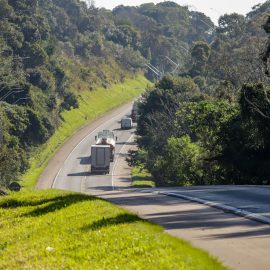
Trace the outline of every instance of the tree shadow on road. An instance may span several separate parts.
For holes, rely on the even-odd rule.
[[[137,212],[142,208],[155,206],[155,208],[160,206],[162,210],[158,211],[153,211],[142,216],[150,222],[159,224],[169,231],[179,229],[184,231],[188,229],[198,231],[207,231],[207,237],[203,232],[201,238],[205,237],[208,239],[217,239],[247,237],[254,237],[258,238],[263,237],[270,237],[270,226],[251,220],[210,207],[180,199],[162,195],[157,195],[150,193],[146,190],[145,196],[136,192],[135,194],[122,190],[117,197],[112,193],[106,194],[105,198],[112,202],[120,205]]]

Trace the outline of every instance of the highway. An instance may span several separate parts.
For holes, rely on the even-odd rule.
[[[129,148],[133,146],[134,130],[121,130],[119,121],[124,115],[129,115],[131,108],[131,103],[110,113],[79,131],[57,152],[40,177],[37,188],[54,188],[81,192],[101,197],[125,208],[152,222],[159,224],[164,227],[166,232],[186,240],[215,256],[230,268],[240,270],[270,270],[270,258],[268,254],[270,243],[270,229],[269,225],[250,220],[232,213],[180,198],[164,195],[170,193],[197,198],[223,205],[233,206],[238,208],[256,212],[256,214],[268,217],[270,212],[269,203],[270,187],[234,186],[212,186],[181,188],[132,189],[127,188],[130,184],[129,175],[130,171],[124,159]],[[109,175],[91,175],[90,170],[90,148],[98,131],[105,129],[115,130],[118,139],[116,146],[116,155],[115,162],[111,164],[111,169]]]
[[[264,221],[270,225],[270,186],[261,186],[243,185],[239,186],[235,185],[219,185],[217,186],[206,186],[184,187],[168,188],[158,189],[157,191],[162,193],[171,194],[184,198],[190,197],[191,199],[196,198],[203,202],[218,206],[223,205],[225,206],[224,210],[234,208],[241,212],[246,213],[251,213],[258,217],[262,217],[262,221]]]
[[[101,124],[84,138],[72,151],[68,156],[55,178],[53,184],[53,188],[79,192],[103,191],[112,190],[117,187],[118,183],[114,178],[114,170],[120,154],[121,149],[125,146],[126,142],[133,137],[135,129],[125,130],[121,130],[120,123],[121,117],[130,116],[131,107],[128,107],[127,109]],[[105,175],[101,174],[91,174],[90,170],[91,158],[91,145],[95,144],[95,137],[99,131],[105,130],[105,129],[113,131],[117,137],[114,162],[111,162],[110,173]]]

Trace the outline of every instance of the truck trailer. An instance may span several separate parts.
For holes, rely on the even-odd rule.
[[[94,173],[109,173],[110,171],[110,157],[111,153],[110,146],[108,145],[92,145],[91,148],[91,172]]]
[[[115,149],[115,145],[118,137],[113,134],[115,133],[109,130],[104,130],[99,132],[98,131],[98,135],[95,137],[96,143],[96,145],[109,145],[110,147],[110,160],[113,161],[114,161]]]

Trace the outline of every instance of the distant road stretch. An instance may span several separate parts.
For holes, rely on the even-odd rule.
[[[230,207],[235,207],[243,211],[249,211],[261,216],[270,217],[270,186],[209,186],[182,188],[132,189],[122,188],[130,185],[129,169],[125,161],[127,150],[133,146],[134,130],[120,130],[120,119],[124,116],[130,114],[131,104],[128,104],[110,113],[79,131],[61,148],[49,163],[40,178],[37,187],[42,188],[54,188],[80,192],[95,195],[108,200],[132,211],[144,218],[163,226],[167,232],[175,236],[183,238],[189,241],[194,245],[206,250],[233,269],[246,270],[270,270],[270,264],[269,250],[270,244],[270,226],[246,219],[218,209],[179,198],[174,196],[185,196],[212,203],[216,205],[224,205]],[[95,143],[94,139],[97,132],[104,129],[114,130],[118,137],[115,162],[111,164],[110,175],[90,175],[90,146]],[[173,193],[174,197],[161,195]]]
[[[49,163],[38,180],[37,188],[53,188],[79,192],[88,192],[90,189],[95,190],[111,190],[115,188],[119,181],[119,177],[113,175],[115,164],[119,159],[119,155],[120,151],[129,140],[132,145],[132,141],[135,129],[127,130],[120,130],[120,121],[122,117],[130,115],[131,109],[131,103],[110,112],[90,125],[79,131],[68,141],[60,149]],[[99,131],[103,130],[106,129],[114,131],[118,139],[116,143],[115,156],[115,161],[111,165],[111,169],[109,175],[91,175],[90,170],[90,165],[91,159],[90,155],[91,149],[91,145],[95,143],[95,137]],[[124,186],[129,186],[127,182]],[[123,187],[123,183],[119,185]]]

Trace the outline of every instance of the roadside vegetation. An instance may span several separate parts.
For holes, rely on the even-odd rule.
[[[174,69],[165,57],[167,55],[182,63],[181,70],[188,62],[185,51],[197,39],[213,40],[209,30],[213,24],[203,13],[190,11],[187,7],[183,7],[171,2],[144,5],[132,9],[121,6],[112,11],[96,8],[93,1],[66,0],[64,1],[54,0],[35,1],[31,0],[20,0],[14,1],[0,0],[0,187],[7,187],[11,182],[21,180],[20,176],[30,169],[32,172],[35,162],[39,168],[51,154],[50,145],[55,145],[50,138],[60,127],[67,126],[64,122],[69,117],[73,117],[74,110],[88,97],[85,92],[91,93],[101,88],[107,89],[104,93],[110,96],[110,91],[115,84],[123,83],[138,74],[145,74],[149,79],[154,79],[154,75],[146,70],[145,63],[156,65],[162,64],[167,73]],[[111,102],[101,104],[101,110],[104,105],[111,107]],[[72,130],[68,128],[60,128],[65,133]],[[201,18],[208,24],[200,24]],[[32,184],[35,177],[29,176]],[[66,114],[70,109],[72,114]],[[119,94],[116,99],[123,97]],[[34,175],[39,174],[35,169]],[[48,144],[48,148],[43,145]]]
[[[132,182],[131,186],[134,188],[151,188],[155,187],[155,183],[152,176],[151,175],[147,170],[140,166],[135,166],[137,167],[133,167],[131,173]]]
[[[120,84],[116,84],[109,88],[108,89],[100,88],[90,92],[88,91],[82,91],[78,99],[78,108],[65,111],[61,114],[63,121],[56,131],[46,143],[33,152],[33,156],[30,160],[30,167],[27,171],[21,178],[23,187],[26,188],[33,188],[40,174],[50,159],[63,143],[82,126],[89,123],[106,112],[116,107],[133,99],[142,93],[150,82],[142,75],[138,75],[133,79],[129,79],[124,83]]]
[[[235,13],[221,16],[217,28],[204,13],[192,11],[188,8],[169,1],[156,4],[150,3],[135,7],[118,6],[112,11],[96,8],[93,1],[68,0],[64,1],[0,0],[0,187],[7,187],[11,182],[20,180],[22,174],[31,169],[34,175],[28,175],[31,186],[39,173],[34,167],[42,167],[52,154],[50,148],[56,150],[54,139],[50,139],[60,128],[65,135],[59,139],[59,145],[73,129],[64,123],[69,118],[75,122],[73,112],[98,89],[103,88],[109,97],[114,85],[122,83],[139,74],[143,74],[153,81],[161,78],[144,66],[149,63],[168,74],[174,74],[177,79],[181,78],[182,82],[171,83],[165,79],[155,88],[167,93],[165,103],[160,105],[169,107],[164,111],[174,120],[175,114],[181,107],[178,103],[206,101],[218,108],[219,102],[228,103],[227,109],[240,112],[233,115],[229,113],[228,117],[241,116],[244,131],[238,130],[229,134],[239,134],[243,132],[246,139],[244,152],[236,150],[236,154],[243,153],[235,160],[237,168],[227,161],[235,154],[229,153],[220,166],[220,151],[231,152],[230,148],[225,148],[224,143],[215,145],[218,149],[207,149],[208,145],[200,145],[194,134],[186,133],[196,145],[192,145],[186,158],[192,158],[192,170],[198,171],[193,175],[176,173],[186,183],[190,176],[198,181],[205,182],[200,175],[209,172],[214,183],[227,182],[229,177],[236,178],[239,183],[245,178],[252,178],[251,183],[263,182],[267,184],[268,164],[265,160],[265,154],[268,150],[267,133],[260,134],[260,126],[269,126],[268,122],[257,120],[256,110],[265,119],[269,118],[268,107],[267,80],[264,71],[268,66],[269,50],[264,56],[262,65],[261,54],[265,49],[269,28],[266,23],[269,1],[254,7],[246,17]],[[175,181],[173,172],[163,177],[163,160],[155,162],[156,152],[148,150],[152,175],[161,173],[161,178],[166,178],[165,182]],[[178,138],[179,134],[172,133],[160,139],[161,152],[170,152],[175,146],[174,139],[165,151],[166,140],[173,136]],[[81,125],[83,119],[90,121],[94,115],[89,116],[82,112],[82,117],[78,118]],[[245,132],[252,126],[256,132],[251,134]],[[100,108],[112,104],[107,100]],[[194,110],[198,112],[195,105],[185,110]],[[257,100],[262,100],[260,95],[264,95],[264,101],[259,104]],[[224,140],[239,140],[228,136]],[[241,111],[238,103],[241,95]],[[250,171],[244,172],[244,167],[248,167]],[[153,102],[149,102],[149,106],[155,106]],[[191,164],[183,164],[184,169]],[[231,126],[240,126],[232,122]],[[265,24],[265,32],[261,27]],[[259,140],[254,142],[255,136]]]
[[[193,247],[188,243],[165,234],[162,228],[141,219],[136,216],[101,199],[81,194],[52,190],[48,191],[24,192],[18,194],[13,194],[0,198],[0,223],[1,227],[0,234],[0,269],[32,268],[39,269],[157,269],[210,269],[217,270],[226,269],[218,261],[202,251]]]
[[[186,72],[177,74],[177,76],[167,75],[157,82],[152,90],[145,93],[139,104],[139,117],[137,129],[139,149],[136,154],[131,155],[132,163],[141,166],[150,172],[157,186],[178,185],[245,184],[270,184],[270,89],[269,76],[270,42],[267,38],[270,34],[270,16],[265,13],[270,5],[268,0],[265,4],[256,6],[246,17],[236,14],[222,16],[216,29],[216,36],[211,46],[205,42],[198,42],[194,44],[191,50],[192,63]]]

